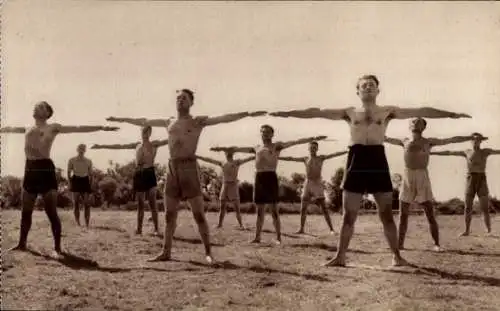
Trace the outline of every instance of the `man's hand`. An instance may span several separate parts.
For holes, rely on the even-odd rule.
[[[327,138],[327,136],[317,136],[313,138],[317,141],[320,140],[323,140]]]
[[[96,149],[101,145],[97,144],[94,144],[89,148],[92,149]]]
[[[287,117],[287,116],[284,112],[278,111],[274,112],[269,113],[270,116],[281,117]]]
[[[119,127],[107,126],[103,126],[102,129],[104,131],[116,131],[120,129]]]
[[[451,118],[455,119],[462,118],[473,118],[469,115],[464,113],[458,113],[454,114]]]
[[[267,111],[257,111],[253,112],[250,112],[249,115],[250,117],[254,117],[266,115],[267,113]]]
[[[117,118],[115,117],[110,117],[106,118],[106,121],[111,121],[112,122],[117,121]]]

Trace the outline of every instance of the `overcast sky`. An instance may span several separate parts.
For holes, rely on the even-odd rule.
[[[33,105],[40,100],[47,100],[55,109],[53,120],[64,124],[106,124],[106,116],[159,117],[175,115],[175,89],[187,87],[196,91],[194,114],[218,115],[224,113],[254,110],[281,110],[312,107],[337,108],[360,104],[355,92],[355,81],[361,74],[376,73],[381,81],[379,103],[412,107],[423,105],[472,114],[473,119],[429,121],[426,136],[444,137],[480,131],[491,138],[484,145],[500,149],[500,62],[500,4],[493,2],[477,3],[431,2],[345,2],[254,2],[229,3],[225,2],[37,1],[8,1],[2,5],[2,126],[31,125]],[[198,154],[222,159],[222,155],[207,151],[210,145],[255,145],[259,139],[259,125],[267,122],[276,128],[276,140],[289,140],[305,136],[326,135],[339,141],[320,143],[320,153],[329,153],[345,149],[348,141],[348,126],[342,122],[261,117],[207,128],[200,139]],[[57,166],[64,168],[79,143],[125,143],[138,141],[140,137],[138,127],[123,125],[119,132],[58,136],[51,152]],[[432,157],[430,171],[435,195],[439,200],[462,195],[464,188],[465,159]],[[23,135],[2,135],[2,174],[23,175]],[[134,159],[134,151],[91,151],[87,154],[98,168],[105,169],[109,160],[124,162]],[[488,164],[488,180],[492,194],[500,197],[500,156],[492,156]],[[402,172],[403,155],[400,147],[386,146],[392,172]],[[395,121],[389,125],[388,136],[401,137],[408,135],[408,121]],[[305,171],[302,164],[281,162],[278,171],[285,175]],[[337,167],[344,164],[345,157],[328,161],[324,168],[324,177],[329,178]],[[254,165],[250,163],[241,168],[240,180],[252,180]],[[299,156],[308,153],[305,145],[286,150],[283,155]],[[157,161],[166,164],[168,152],[166,147],[159,151]],[[166,138],[164,129],[154,128],[153,139]],[[469,148],[469,142],[446,147],[455,150]]]

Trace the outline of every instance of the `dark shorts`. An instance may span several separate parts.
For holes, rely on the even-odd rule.
[[[167,196],[175,199],[182,200],[192,199],[202,195],[199,168],[196,159],[171,159],[168,164],[168,169],[164,191]]]
[[[346,191],[363,194],[385,193],[392,192],[393,188],[389,167],[385,153],[384,145],[363,145],[357,144],[349,147],[349,149],[345,171],[342,188]]]
[[[135,192],[146,192],[153,188],[157,186],[157,181],[155,169],[154,167],[150,167],[140,170],[136,171],[133,178],[133,188]]]
[[[279,194],[279,185],[277,173],[272,171],[267,172],[257,172],[255,176],[254,191],[253,199],[255,204],[275,204],[278,202]]]
[[[45,194],[50,191],[58,189],[58,183],[56,178],[55,167],[54,162],[50,159],[40,159],[38,160],[26,160],[24,177],[23,180],[23,189],[27,192],[31,194]]]
[[[474,196],[477,194],[478,197],[482,197],[487,196],[489,195],[489,191],[487,183],[487,178],[485,173],[468,173],[466,179],[466,195],[469,196]]]
[[[71,192],[78,193],[92,193],[91,188],[90,179],[88,176],[82,177],[73,175],[70,182],[70,188]]]

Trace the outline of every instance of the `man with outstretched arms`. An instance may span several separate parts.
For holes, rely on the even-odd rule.
[[[327,136],[322,136],[306,138],[285,142],[273,142],[274,130],[270,125],[262,125],[260,130],[261,134],[262,144],[255,147],[232,147],[235,152],[239,152],[254,153],[256,160],[255,165],[256,169],[254,187],[254,202],[257,206],[256,234],[253,243],[261,243],[261,234],[265,217],[265,209],[266,205],[271,205],[271,212],[277,236],[277,244],[281,244],[281,226],[278,205],[279,187],[278,176],[276,172],[279,156],[282,150],[296,145],[308,143],[317,140],[323,140]],[[210,150],[219,151],[216,147]]]
[[[465,136],[456,136],[442,139],[438,138],[429,138],[423,137],[422,133],[426,128],[427,123],[425,119],[421,118],[416,118],[410,121],[410,130],[412,134],[411,138],[398,139],[386,137],[385,142],[395,145],[403,147],[405,168],[399,198],[400,204],[399,240],[398,244],[400,250],[404,249],[405,238],[408,226],[409,208],[412,202],[422,205],[429,224],[430,232],[434,242],[434,251],[440,251],[439,230],[437,222],[434,213],[433,203],[434,199],[428,169],[430,151],[432,147],[468,141],[473,139],[473,135]]]
[[[466,158],[467,168],[465,191],[465,230],[460,236],[468,236],[470,233],[470,226],[472,218],[472,209],[474,197],[477,195],[479,199],[480,209],[483,214],[485,225],[488,233],[491,233],[491,222],[489,212],[489,190],[487,182],[486,170],[487,158],[491,155],[500,155],[500,150],[488,148],[481,148],[481,142],[488,139],[479,133],[473,133],[474,139],[472,143],[472,149],[468,149],[463,151],[441,151],[431,152],[430,155],[453,156],[460,156]]]
[[[379,106],[376,102],[379,91],[379,79],[373,75],[365,75],[358,79],[356,87],[357,93],[361,100],[362,106],[339,109],[324,109],[314,108],[271,113],[270,115],[281,117],[314,118],[322,118],[332,120],[345,120],[349,126],[351,139],[343,183],[343,200],[344,214],[337,254],[333,259],[326,263],[327,266],[345,266],[346,262],[345,257],[348,246],[353,234],[355,223],[362,198],[365,193],[370,193],[374,196],[387,240],[393,253],[393,265],[404,265],[408,263],[401,257],[398,247],[398,239],[396,226],[392,214],[392,195],[393,189],[388,165],[383,144],[387,127],[390,121],[394,119],[406,119],[418,117],[435,118],[459,118],[464,117],[471,118],[468,115],[445,111],[430,107],[414,108],[402,108],[395,106]]]
[[[205,127],[225,123],[233,122],[246,117],[253,117],[265,115],[265,111],[234,113],[215,117],[201,116],[195,117],[190,114],[190,110],[194,103],[194,93],[188,89],[184,89],[178,92],[176,101],[177,117],[174,121],[170,119],[159,119],[149,120],[142,118],[138,119],[130,118],[108,118],[109,121],[124,122],[142,126],[147,125],[167,128],[168,135],[170,156],[164,191],[165,191],[166,223],[163,248],[161,253],[149,261],[170,261],[171,255],[172,241],[176,226],[179,202],[186,199],[191,207],[194,218],[198,226],[201,238],[205,248],[207,262],[212,264],[213,260],[209,239],[209,230],[204,211],[204,206],[200,181],[199,168],[196,159],[196,151],[201,132]]]
[[[301,198],[301,217],[300,228],[297,234],[303,234],[307,215],[307,206],[312,203],[316,204],[321,208],[328,226],[332,235],[334,230],[330,216],[325,204],[325,198],[324,194],[325,190],[322,177],[322,170],[324,161],[330,159],[341,156],[347,153],[347,150],[326,155],[318,155],[318,143],[314,141],[309,143],[309,151],[310,155],[307,157],[279,157],[279,160],[305,163],[306,173],[306,179]]]
[[[128,144],[93,145],[90,149],[112,149],[116,150],[125,149],[135,149],[136,170],[133,179],[133,189],[136,194],[138,203],[137,225],[136,234],[142,234],[143,223],[146,197],[150,207],[152,220],[154,225],[154,235],[158,236],[159,232],[158,213],[156,201],[157,187],[157,178],[155,170],[155,159],[158,148],[168,144],[168,140],[157,140],[151,141],[152,128],[150,125],[146,125],[141,128],[142,141]]]
[[[70,184],[70,191],[72,192],[75,221],[80,227],[80,203],[84,204],[84,214],[86,227],[89,228],[90,218],[90,207],[89,196],[92,192],[92,180],[91,182],[92,174],[92,162],[89,158],[85,157],[86,148],[86,144],[79,144],[77,148],[77,156],[73,157],[68,161],[67,174],[68,180]]]
[[[240,202],[239,189],[238,174],[240,166],[255,159],[255,156],[252,156],[240,159],[234,159],[234,153],[229,149],[225,151],[226,162],[222,162],[208,157],[196,156],[199,160],[216,165],[222,168],[222,186],[219,197],[220,209],[219,220],[217,228],[222,228],[224,219],[226,213],[227,205],[234,204],[235,212],[238,223],[241,230],[245,229],[242,220],[240,208]]]
[[[34,108],[33,116],[35,123],[34,127],[6,127],[0,129],[0,133],[16,133],[25,134],[25,147],[24,149],[26,158],[25,171],[23,180],[21,225],[19,243],[13,250],[27,250],[27,238],[32,222],[32,214],[36,198],[39,194],[43,196],[44,204],[44,208],[50,222],[54,240],[54,251],[51,255],[59,259],[62,253],[61,246],[61,223],[57,213],[57,192],[58,184],[56,178],[55,166],[50,156],[52,146],[55,139],[58,134],[78,133],[84,133],[100,131],[115,131],[120,128],[105,126],[69,126],[47,122],[53,115],[53,108],[47,102],[43,101],[36,104]]]

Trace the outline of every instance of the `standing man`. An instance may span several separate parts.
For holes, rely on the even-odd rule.
[[[347,150],[326,155],[318,155],[318,143],[314,141],[309,143],[309,157],[279,157],[280,160],[287,161],[301,162],[301,163],[305,164],[306,170],[306,179],[301,198],[301,217],[300,228],[297,234],[304,234],[304,229],[307,216],[307,209],[310,204],[316,204],[321,208],[328,226],[332,235],[334,230],[328,209],[326,207],[324,194],[325,190],[322,177],[322,170],[324,161],[330,159],[341,156],[347,153]]]
[[[137,225],[136,234],[141,235],[142,233],[145,205],[145,201],[147,197],[150,207],[152,220],[154,225],[154,235],[158,237],[159,233],[158,211],[156,202],[157,188],[157,179],[155,169],[155,158],[159,147],[164,146],[168,144],[168,140],[157,140],[151,141],[152,127],[148,125],[141,127],[141,133],[142,141],[128,144],[119,144],[103,145],[95,144],[90,149],[112,149],[116,150],[125,149],[135,149],[135,154],[136,170],[133,179],[133,189],[136,194],[138,203]]]
[[[439,228],[434,213],[434,208],[433,204],[434,198],[428,171],[428,166],[431,148],[435,146],[440,146],[455,143],[459,143],[472,140],[474,136],[457,136],[443,139],[437,138],[426,138],[422,136],[427,124],[426,120],[422,118],[416,118],[410,121],[410,130],[412,134],[411,138],[398,139],[386,137],[385,142],[405,148],[404,149],[404,156],[405,168],[403,176],[402,186],[399,199],[400,203],[399,241],[398,245],[400,250],[404,249],[405,238],[408,226],[409,208],[411,204],[415,202],[423,206],[429,225],[431,235],[434,241],[434,251],[440,251],[439,234]]]
[[[155,119],[149,120],[142,118],[138,119],[130,118],[108,118],[109,121],[124,122],[141,126],[147,125],[166,128],[168,133],[170,157],[165,185],[166,224],[163,249],[160,254],[148,261],[169,261],[171,257],[172,242],[176,226],[179,202],[186,199],[190,205],[195,220],[198,226],[200,235],[205,248],[206,259],[209,264],[213,262],[209,238],[209,230],[204,211],[204,204],[202,195],[198,165],[196,159],[196,151],[200,135],[205,127],[225,123],[233,122],[248,117],[255,117],[265,115],[265,111],[234,113],[215,117],[201,116],[195,117],[190,114],[190,110],[194,103],[194,93],[188,89],[178,91],[176,104],[177,112],[177,119],[172,122],[168,119]]]
[[[271,210],[273,221],[277,236],[277,244],[281,244],[281,228],[278,203],[279,187],[278,176],[276,172],[279,156],[282,150],[296,145],[308,143],[317,140],[323,140],[327,136],[322,136],[306,138],[285,142],[273,142],[274,130],[270,125],[262,125],[260,129],[262,142],[262,145],[254,147],[232,147],[235,152],[239,152],[254,153],[256,158],[256,170],[254,186],[254,202],[257,206],[257,210],[256,233],[255,238],[252,243],[261,243],[261,234],[265,218],[265,209],[266,205],[271,205]],[[218,151],[218,148],[210,148],[214,151]]]
[[[330,266],[346,266],[346,252],[354,231],[354,226],[362,198],[365,193],[373,194],[384,229],[384,233],[393,254],[393,265],[406,265],[407,263],[401,256],[399,251],[397,230],[392,213],[392,185],[391,178],[383,144],[387,127],[390,121],[394,119],[407,119],[416,117],[439,118],[454,118],[471,117],[469,115],[450,112],[429,107],[415,108],[402,108],[394,106],[379,106],[376,101],[379,91],[379,79],[374,75],[363,75],[358,81],[356,86],[357,94],[361,100],[362,106],[339,109],[326,109],[312,108],[303,110],[281,111],[270,114],[277,117],[315,118],[322,118],[332,120],[344,120],[349,124],[351,140],[343,183],[343,205],[344,211],[343,222],[336,256],[325,265]]]
[[[497,150],[489,148],[481,148],[481,142],[488,139],[479,133],[474,133],[473,147],[464,151],[441,151],[431,152],[430,155],[455,156],[460,156],[465,158],[467,162],[467,168],[465,194],[465,230],[460,236],[468,236],[470,233],[470,226],[472,218],[472,211],[473,201],[476,195],[477,195],[479,199],[480,209],[483,214],[485,225],[488,233],[491,233],[491,222],[489,212],[489,191],[487,183],[486,170],[487,158],[491,155],[500,155],[500,150]]]
[[[200,156],[196,156],[199,160],[216,165],[222,168],[222,187],[219,198],[220,204],[219,222],[216,228],[222,228],[225,215],[227,209],[227,205],[234,204],[235,212],[238,223],[241,230],[245,230],[245,226],[243,225],[240,207],[239,185],[238,176],[240,166],[255,159],[255,156],[251,156],[243,159],[234,159],[234,152],[228,149],[224,152],[226,159],[224,163],[220,161],[206,157]]]
[[[75,220],[80,227],[80,203],[84,204],[84,214],[86,227],[89,228],[91,210],[90,209],[89,195],[92,193],[91,185],[92,167],[92,161],[85,156],[86,148],[86,144],[79,144],[77,148],[77,156],[71,158],[68,162],[67,174],[70,185],[70,191],[72,192]]]
[[[34,108],[33,115],[35,125],[29,128],[23,127],[6,127],[0,129],[0,133],[14,133],[25,134],[25,148],[24,148],[26,159],[25,171],[23,181],[22,204],[22,211],[19,244],[11,250],[27,250],[27,238],[31,227],[33,210],[36,198],[39,194],[43,196],[44,208],[50,222],[54,240],[54,251],[51,255],[56,258],[61,258],[61,223],[57,213],[57,190],[58,186],[56,178],[55,166],[50,157],[51,148],[55,139],[58,134],[77,133],[84,133],[100,131],[115,131],[120,129],[116,127],[100,126],[66,126],[56,123],[47,123],[53,114],[53,109],[47,102],[43,101],[36,104]]]

